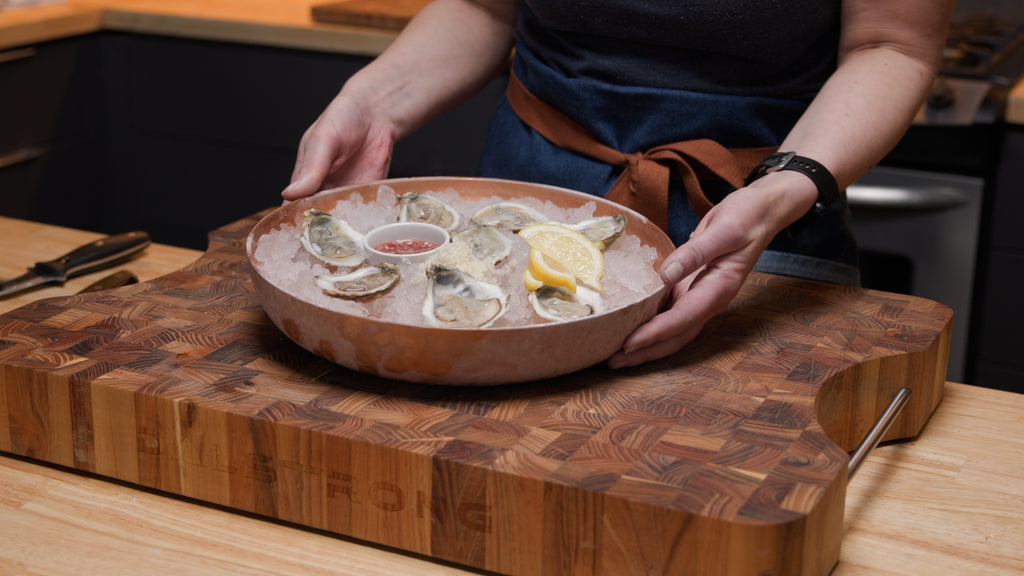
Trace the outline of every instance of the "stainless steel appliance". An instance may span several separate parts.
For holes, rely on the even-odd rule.
[[[1024,16],[1020,0],[1004,6],[962,0],[948,37],[942,70],[928,99],[904,140],[878,167],[848,189],[855,231],[861,246],[863,283],[866,287],[921,296],[949,305],[955,312],[948,379],[963,382],[971,382],[971,342],[975,329],[971,314],[977,300],[976,273],[982,261],[978,252],[984,250],[988,203],[1005,128],[1001,123],[1007,93],[1024,73]]]
[[[947,379],[961,382],[965,380],[965,371],[984,186],[982,178],[905,169],[878,167],[847,189],[856,235],[861,248],[863,284],[871,288],[920,296],[946,304],[954,310],[953,330]]]

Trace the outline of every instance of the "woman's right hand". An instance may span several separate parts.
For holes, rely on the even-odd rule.
[[[321,115],[305,132],[300,142],[290,183],[281,194],[285,201],[293,201],[320,191],[357,183],[382,179],[386,177],[395,140],[394,131],[388,122],[376,115],[370,106],[362,105],[343,91],[329,105]]]
[[[290,183],[281,194],[287,202],[331,188],[386,178],[394,144],[430,119],[466,99],[489,81],[508,63],[520,0],[433,0],[420,11],[382,55],[354,75],[302,137]]]

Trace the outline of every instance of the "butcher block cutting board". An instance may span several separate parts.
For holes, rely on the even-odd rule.
[[[344,0],[313,6],[311,10],[312,17],[315,22],[337,24],[393,30],[401,30],[424,5],[428,4],[430,0]]]
[[[885,438],[908,438],[919,432],[942,397],[952,314],[946,306],[919,298],[754,274],[729,311],[712,322],[696,341],[674,356],[637,368],[612,371],[601,365],[549,381],[496,387],[450,387],[383,380],[336,366],[294,345],[270,323],[255,295],[242,244],[257,215],[211,233],[210,249],[192,265],[155,280],[110,291],[40,300],[0,316],[0,450],[120,480],[499,573],[529,575],[592,574],[827,574],[839,557],[849,451],[857,445],[900,387],[911,387],[912,397]]]

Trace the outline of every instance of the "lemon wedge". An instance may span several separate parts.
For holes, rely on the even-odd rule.
[[[566,288],[575,294],[577,282],[575,275],[557,262],[545,257],[543,252],[535,248],[531,248],[528,268],[526,272],[530,273],[532,279],[539,284],[559,288]],[[533,290],[541,287],[531,288],[528,281],[527,288]]]
[[[528,226],[519,231],[519,235],[530,244],[533,249],[540,251],[548,262],[554,261],[573,275],[578,281],[598,291],[602,291],[600,282],[604,271],[604,257],[599,247],[580,232],[555,223],[546,223]],[[538,271],[531,270],[536,278]],[[538,276],[537,280],[544,280]]]
[[[524,284],[528,291],[533,291],[538,290],[544,286],[544,283],[535,277],[529,268],[524,270],[523,276]]]

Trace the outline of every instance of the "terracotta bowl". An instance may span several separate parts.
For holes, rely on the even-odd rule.
[[[574,208],[589,202],[596,202],[595,215],[625,214],[628,220],[626,233],[639,237],[643,244],[654,247],[659,255],[651,265],[657,269],[674,248],[667,236],[644,216],[601,198],[560,188],[506,180],[442,177],[397,179],[340,188],[285,205],[264,217],[251,231],[245,248],[253,269],[253,279],[260,302],[275,325],[300,346],[328,360],[354,370],[378,376],[421,383],[473,386],[505,384],[538,380],[571,373],[606,360],[620,348],[625,338],[638,326],[656,314],[668,294],[664,285],[631,304],[576,321],[538,324],[524,327],[495,327],[476,329],[412,326],[336,312],[299,299],[268,280],[263,263],[253,257],[262,235],[285,224],[300,223],[307,208],[329,211],[340,201],[357,192],[370,197],[384,182],[400,194],[455,188],[464,199],[471,200],[497,196],[507,199],[535,197],[550,201],[561,208]]]

